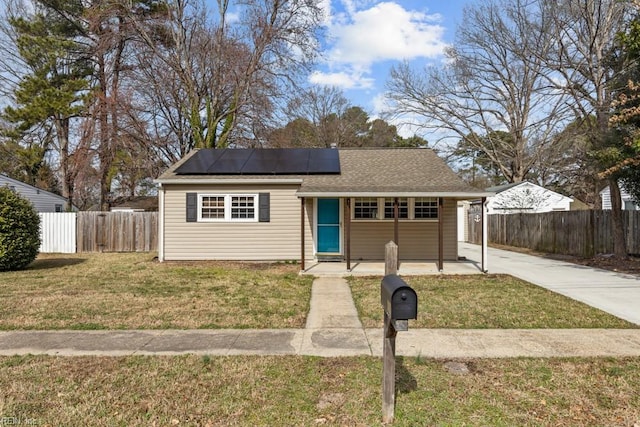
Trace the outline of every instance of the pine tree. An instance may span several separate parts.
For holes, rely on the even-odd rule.
[[[22,78],[14,94],[15,106],[6,107],[3,116],[12,126],[7,135],[17,141],[30,137],[33,142],[34,137],[40,139],[40,144],[32,149],[41,151],[43,156],[50,138],[59,156],[59,171],[62,183],[62,195],[68,199],[67,209],[70,209],[73,199],[73,173],[70,163],[72,153],[71,140],[71,120],[83,113],[89,85],[88,78],[91,70],[79,43],[75,39],[79,29],[58,15],[47,14],[45,10],[38,11],[31,17],[12,17],[8,20],[17,35],[17,50],[28,70]]]

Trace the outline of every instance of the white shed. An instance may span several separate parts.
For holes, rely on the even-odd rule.
[[[521,182],[488,188],[487,191],[496,193],[495,196],[489,197],[487,202],[488,214],[532,213],[538,213],[554,211],[569,211],[571,203],[573,199],[535,184],[528,182]]]

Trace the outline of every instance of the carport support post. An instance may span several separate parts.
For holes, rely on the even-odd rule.
[[[487,246],[488,242],[487,241],[487,225],[487,198],[483,196],[481,206],[482,212],[481,216],[482,220],[482,236],[481,247],[482,249],[481,268],[482,272],[485,273],[488,271],[487,264],[488,259]]]
[[[384,318],[384,331],[383,354],[383,395],[382,410],[383,414],[382,419],[383,423],[392,423],[394,419],[395,401],[395,340],[397,332],[389,316],[385,309]]]
[[[438,197],[438,205],[437,209],[438,209],[437,213],[438,217],[438,268],[441,273],[444,267],[443,265],[444,261],[444,239],[443,216],[443,199]]]
[[[345,226],[346,242],[346,255],[347,271],[351,272],[351,211],[351,200],[348,196],[346,199]]]
[[[305,271],[305,214],[305,198],[301,196],[301,253],[301,271]]]

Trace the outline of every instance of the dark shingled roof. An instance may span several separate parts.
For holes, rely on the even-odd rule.
[[[295,175],[280,176],[275,175],[176,175],[175,170],[189,158],[193,153],[175,164],[159,177],[157,181],[161,183],[221,183],[228,181],[254,183],[256,179],[278,182],[285,179],[292,180],[298,179],[301,184],[298,195],[302,197],[365,196],[387,196],[394,195],[400,197],[422,196],[472,198],[493,195],[486,191],[474,188],[467,184],[455,173],[431,149],[415,148],[385,148],[363,149],[339,149],[340,166],[341,174]]]
[[[435,194],[452,193],[460,193],[481,196],[486,192],[472,187],[464,182],[449,166],[430,149],[416,149],[398,148],[396,149],[360,149],[340,150],[340,158],[342,173],[338,175],[320,175],[306,177],[298,193],[303,195],[317,193],[343,193],[347,194],[362,193],[382,194],[397,193],[403,194],[414,193],[431,193]]]

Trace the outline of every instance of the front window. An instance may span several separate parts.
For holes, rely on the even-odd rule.
[[[378,211],[378,202],[377,198],[356,198],[354,208],[354,219],[376,219]]]
[[[253,219],[256,217],[255,212],[255,196],[231,196],[231,219]]]
[[[225,196],[203,196],[201,202],[201,217],[204,219],[219,219],[224,220],[225,216]]]
[[[438,219],[438,198],[416,198],[414,204],[414,213],[415,219]]]
[[[207,221],[248,222],[257,221],[257,195],[253,194],[200,194],[198,200],[198,221]]]
[[[404,198],[400,198],[398,201],[398,219],[407,219],[409,210],[408,205],[408,199]],[[394,199],[387,198],[385,200],[385,204],[384,219],[394,219]]]

